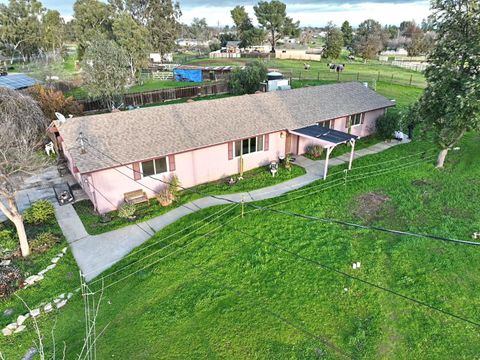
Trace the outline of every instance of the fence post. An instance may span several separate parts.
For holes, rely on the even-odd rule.
[[[391,83],[393,83],[394,74],[392,72],[391,79]]]
[[[357,81],[359,81],[359,72],[357,72]]]
[[[411,87],[412,83],[412,76],[414,75],[411,74],[409,84]]]
[[[302,73],[300,70],[299,75],[299,80],[303,79],[302,78]]]
[[[319,82],[320,78],[320,73],[318,70],[317,75],[317,79]]]

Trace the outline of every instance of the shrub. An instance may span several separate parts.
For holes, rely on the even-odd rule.
[[[38,251],[42,252],[48,250],[58,242],[59,242],[59,238],[57,236],[50,232],[43,232],[39,234],[38,234],[36,238],[30,241],[30,244],[32,248],[36,251]]]
[[[6,255],[7,253],[12,252],[16,250],[18,246],[18,242],[15,238],[14,232],[11,230],[3,229],[5,230],[0,230],[0,256]]]
[[[171,192],[170,187],[171,186],[167,185],[156,195],[156,197],[159,203],[163,206],[169,206],[172,202],[174,199],[174,197],[172,193]]]
[[[391,139],[393,136],[395,131],[399,130],[400,124],[400,120],[398,114],[392,112],[388,112],[382,116],[377,119],[376,124],[376,130],[379,137],[383,139]]]
[[[176,201],[178,199],[180,195],[181,185],[180,181],[177,175],[172,175],[172,176],[169,182],[169,191],[170,193]]]
[[[242,69],[237,69],[233,71],[230,77],[229,81],[229,85],[233,94],[237,95],[248,94],[252,94],[259,90],[261,82],[265,81],[267,74],[267,68],[263,63],[256,61],[249,63]]]
[[[320,158],[323,152],[323,148],[319,145],[318,145],[310,144],[312,145],[308,145],[306,149],[307,154],[314,158]]]
[[[127,219],[133,219],[136,211],[136,208],[134,204],[133,204],[123,203],[118,210],[118,215],[120,218]]]
[[[31,207],[26,210],[23,215],[25,222],[29,224],[35,224],[33,225],[52,223],[55,217],[55,213],[53,205],[49,202],[45,200],[40,200],[33,203]]]
[[[291,171],[291,169],[292,155],[290,154],[286,154],[284,162],[284,166],[286,170]]]

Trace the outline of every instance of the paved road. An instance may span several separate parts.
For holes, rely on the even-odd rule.
[[[80,268],[88,281],[94,278],[110,267],[147,240],[156,232],[183,217],[196,211],[216,205],[227,204],[228,202],[209,197],[205,197],[194,201],[172,210],[155,218],[136,225],[132,225],[100,235],[89,235],[83,225],[72,205],[56,206],[56,214],[59,224],[69,243],[76,260]],[[324,160],[312,161],[300,155],[295,163],[305,168],[306,174],[288,181],[272,186],[244,193],[222,195],[223,198],[239,202],[243,199],[247,202],[256,201],[276,197],[309,184],[323,178]],[[402,143],[395,142],[380,143],[368,148],[360,150],[355,153],[355,158],[377,153]],[[349,154],[329,160],[329,167],[342,164],[348,162]]]

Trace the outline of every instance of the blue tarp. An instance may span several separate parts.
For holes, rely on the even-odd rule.
[[[203,81],[202,70],[200,69],[174,69],[174,74],[176,82],[177,81],[197,82],[201,82]]]

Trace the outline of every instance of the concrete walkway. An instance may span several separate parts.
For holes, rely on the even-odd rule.
[[[56,206],[56,215],[60,226],[71,247],[74,256],[80,268],[88,281],[94,278],[110,267],[147,240],[156,232],[185,216],[201,209],[228,203],[227,201],[209,197],[205,197],[183,205],[153,219],[106,233],[98,235],[88,235],[80,219],[72,205]],[[309,184],[322,178],[325,161],[321,160],[314,161],[299,155],[295,163],[305,168],[306,174],[288,181],[272,186],[255,190],[250,192],[222,195],[226,199],[239,202],[243,199],[247,202],[262,200],[276,197]],[[377,153],[399,144],[404,144],[409,141],[398,142],[393,141],[389,143],[380,143],[368,148],[360,150],[355,153],[355,158]],[[349,159],[349,153],[329,160],[329,167],[346,163]]]

